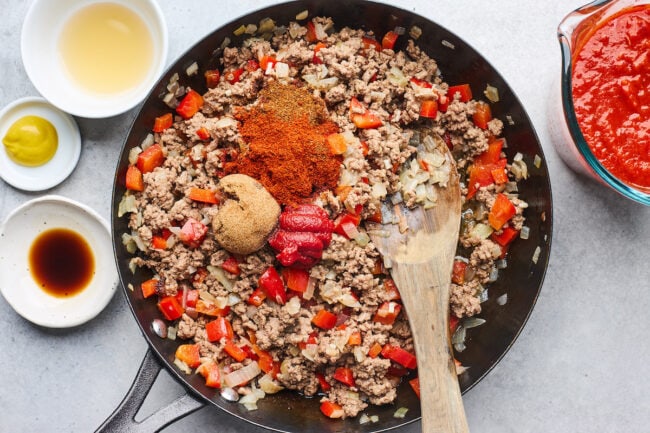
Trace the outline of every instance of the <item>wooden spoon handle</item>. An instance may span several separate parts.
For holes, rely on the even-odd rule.
[[[429,263],[413,265],[398,264],[391,272],[401,293],[409,292],[402,299],[408,314],[415,345],[420,383],[420,393],[422,413],[422,433],[465,433],[469,432],[456,372],[453,355],[449,340],[449,273]]]

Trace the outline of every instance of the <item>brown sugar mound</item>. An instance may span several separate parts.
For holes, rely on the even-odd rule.
[[[264,187],[262,184],[249,176],[241,174],[234,174],[223,177],[220,181],[219,185],[227,199],[213,219],[212,224],[215,239],[223,248],[232,253],[245,255],[252,253],[262,248],[271,232],[276,226],[280,212],[280,206]]]

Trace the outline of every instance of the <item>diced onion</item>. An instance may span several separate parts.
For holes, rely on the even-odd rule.
[[[258,27],[258,31],[261,33],[271,32],[275,29],[276,25],[273,19],[266,17],[261,20]]]
[[[415,25],[411,27],[409,31],[409,36],[414,39],[417,40],[422,34],[423,33],[421,28]]]
[[[308,10],[303,10],[295,16],[295,19],[299,21],[302,20],[306,19],[308,16]]]
[[[455,48],[454,44],[446,40],[442,40],[441,43],[444,46],[453,50]]]
[[[489,101],[494,103],[499,101],[499,96],[498,89],[495,87],[488,84],[484,92],[484,93],[486,97]]]
[[[401,407],[397,409],[394,414],[394,418],[404,418],[407,412],[408,412],[408,408],[404,407]]]
[[[541,253],[541,248],[538,246],[537,246],[532,257],[532,260],[534,264],[537,264],[539,257]]]
[[[142,149],[138,146],[136,146],[131,149],[130,149],[128,158],[129,164],[134,165],[138,162],[137,161],[139,155],[142,151]]]
[[[540,168],[541,166],[541,162],[542,162],[541,158],[537,153],[534,158],[534,159],[533,163],[536,168]]]
[[[370,422],[370,418],[368,415],[364,414],[362,414],[359,419],[359,424],[361,424],[362,425],[367,423]]]
[[[394,29],[394,33],[395,33],[400,36],[405,34],[406,30],[405,28],[400,26],[396,26]]]
[[[360,234],[355,224],[351,222],[344,222],[341,226],[342,229],[345,233],[348,238],[352,239],[356,239],[359,234]]]
[[[246,30],[246,26],[244,25],[242,25],[233,31],[233,33],[235,36],[239,36],[243,34]]]
[[[259,385],[261,390],[268,394],[273,394],[278,392],[284,389],[278,382],[273,379],[271,375],[267,373],[258,380]]]
[[[153,134],[149,133],[141,143],[140,146],[142,150],[144,150],[154,144],[154,138]]]
[[[225,375],[223,381],[226,386],[231,387],[235,387],[248,382],[260,374],[261,371],[257,361],[252,361],[249,365]]]
[[[225,272],[222,268],[213,266],[207,266],[207,270],[223,285],[226,290],[231,291],[234,285],[234,283],[227,277]]]
[[[502,294],[504,295],[499,296],[496,300],[497,304],[501,306],[505,305],[507,303],[508,297],[507,293]]]
[[[174,341],[175,339],[176,341],[177,331],[178,330],[176,327],[170,326],[169,328],[168,326],[167,339]]]
[[[305,300],[309,300],[313,297],[315,289],[316,284],[316,280],[314,277],[310,277],[308,281],[308,283],[305,292],[303,292],[303,297]]]
[[[520,234],[520,238],[524,240],[525,240],[529,239],[530,233],[530,227],[526,226],[523,226],[521,229]]]
[[[132,213],[137,211],[136,201],[135,196],[129,194],[125,194],[120,202],[118,206],[118,217],[121,217],[127,213]]]
[[[198,71],[198,64],[197,62],[193,62],[190,66],[187,67],[185,73],[189,76],[195,75]]]
[[[481,318],[475,317],[471,317],[466,319],[465,319],[462,324],[462,325],[465,329],[469,329],[477,327],[486,323],[486,320]]]
[[[250,392],[239,399],[239,403],[245,406],[247,410],[251,411],[257,409],[257,401],[265,397],[265,392],[262,390],[252,385]]]
[[[175,358],[173,363],[184,373],[187,374],[191,374],[192,370],[186,363],[182,361],[177,358]]]

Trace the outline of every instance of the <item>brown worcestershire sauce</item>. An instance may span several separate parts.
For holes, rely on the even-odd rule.
[[[36,238],[29,249],[29,265],[32,276],[42,290],[53,296],[63,298],[73,296],[84,290],[91,280],[95,270],[94,255],[86,240],[76,232],[68,229],[57,228],[45,231]]]

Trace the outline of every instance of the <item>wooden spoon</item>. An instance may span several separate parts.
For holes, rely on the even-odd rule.
[[[384,224],[369,228],[368,233],[380,252],[392,263],[391,274],[400,292],[402,301],[408,316],[416,350],[422,414],[422,432],[427,433],[469,433],[461,396],[449,335],[449,301],[452,267],[458,240],[461,206],[461,197],[458,174],[453,157],[443,142],[437,148],[445,155],[446,163],[451,164],[447,186],[436,186],[437,201],[434,207],[423,211],[422,205],[410,210],[400,205],[394,212],[401,213],[409,228],[403,233],[404,227],[396,224]]]

